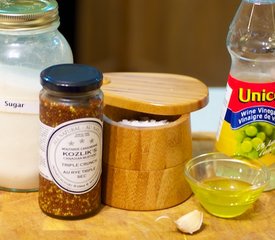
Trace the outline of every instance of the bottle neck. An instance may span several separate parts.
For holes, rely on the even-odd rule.
[[[269,61],[275,59],[275,7],[271,4],[259,4],[264,2],[267,3],[275,3],[275,0],[243,0],[230,26],[227,38],[227,43],[228,49],[243,58],[262,61]]]
[[[230,26],[227,39],[227,44],[228,50],[231,56],[232,62],[230,71],[231,75],[240,80],[245,80],[251,82],[275,82],[275,6],[271,5],[275,2],[275,0],[243,0]]]

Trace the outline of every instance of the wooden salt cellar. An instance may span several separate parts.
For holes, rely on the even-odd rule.
[[[103,173],[102,179],[103,183],[102,199],[105,204],[119,208],[131,210],[154,210],[168,208],[181,203],[191,195],[191,191],[183,176],[183,169],[185,162],[192,157],[192,142],[190,120],[190,113],[205,106],[208,101],[208,89],[203,83],[196,79],[186,76],[171,74],[143,73],[104,73],[105,84],[102,88],[105,98],[104,122]],[[161,126],[143,127],[128,126],[119,122],[124,119],[133,120],[143,119],[145,117],[156,120],[166,120],[170,123]]]

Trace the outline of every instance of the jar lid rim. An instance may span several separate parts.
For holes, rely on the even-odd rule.
[[[101,71],[94,67],[88,65],[80,64],[57,64],[59,65],[54,65],[47,68],[42,71],[40,75],[41,80],[40,81],[41,85],[45,88],[54,91],[68,93],[81,93],[98,89],[102,84],[103,79],[103,75]]]
[[[33,28],[39,28],[47,26],[54,22],[59,21],[58,8],[58,3],[54,0],[39,0],[35,1],[27,0],[14,0],[12,1],[8,0],[4,0],[6,1],[1,1],[0,6],[0,29],[11,30],[19,30]]]

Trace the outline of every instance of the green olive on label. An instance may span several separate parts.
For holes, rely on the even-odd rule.
[[[261,157],[262,152],[275,154],[274,147],[275,149],[275,127],[271,124],[263,122],[257,123],[252,123],[245,126],[235,131],[235,139],[237,142],[237,147],[236,154],[248,157],[252,159]]]

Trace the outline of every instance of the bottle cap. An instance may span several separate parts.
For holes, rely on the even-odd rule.
[[[54,23],[59,23],[58,6],[57,2],[54,0],[38,0],[34,1],[30,0],[4,0],[0,2],[0,29],[5,30],[14,31],[31,29],[35,29],[44,28]]]
[[[41,79],[40,84],[47,89],[60,92],[69,93],[78,93],[90,91],[100,88],[102,84],[103,75],[99,70],[93,67],[87,65],[77,64],[60,64],[58,65],[54,65],[49,67],[42,71],[40,75]]]

